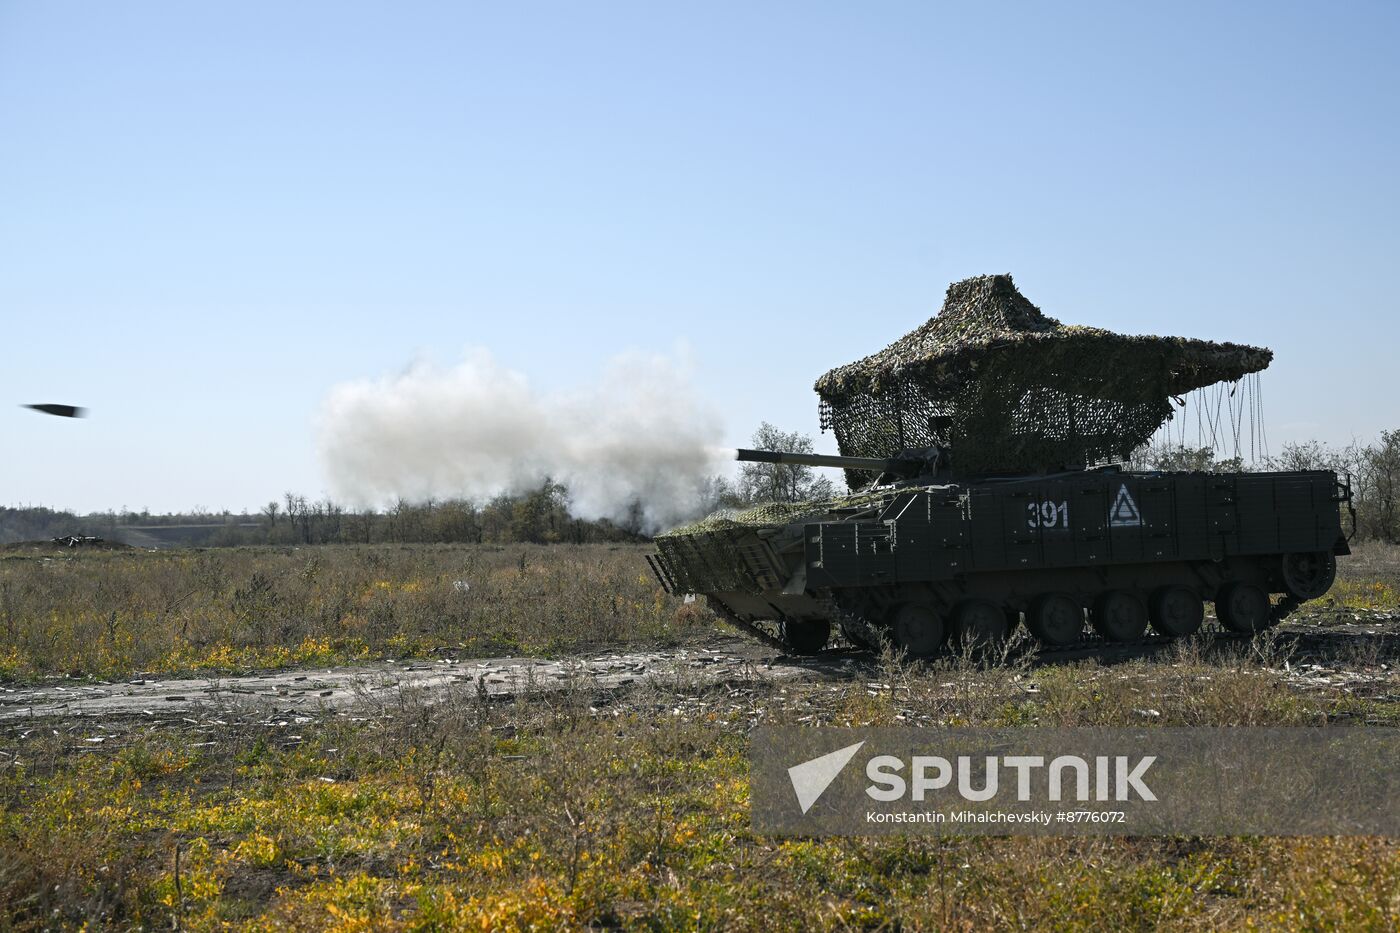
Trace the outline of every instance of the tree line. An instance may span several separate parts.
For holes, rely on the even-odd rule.
[[[62,535],[93,535],[115,540],[131,539],[135,530],[185,545],[226,546],[259,544],[298,545],[341,543],[582,543],[643,541],[649,536],[640,502],[618,520],[578,518],[571,513],[569,493],[565,486],[547,479],[540,487],[517,495],[501,495],[481,503],[463,498],[412,502],[401,499],[382,509],[353,509],[329,499],[315,500],[289,491],[255,513],[209,512],[198,508],[188,513],[155,514],[125,510],[83,515],[42,507],[0,507],[0,543],[43,540]],[[1212,448],[1159,444],[1140,449],[1126,464],[1133,469],[1220,471],[1328,469],[1350,477],[1355,498],[1358,538],[1400,543],[1400,431],[1383,431],[1376,442],[1335,447],[1315,441],[1285,444],[1279,454],[1249,465],[1236,458],[1220,458]],[[841,492],[828,474],[807,467],[782,464],[744,463],[736,480],[715,476],[702,492],[695,509],[697,516],[722,508],[740,509],[762,502],[789,502],[828,498]],[[798,432],[785,432],[765,422],[750,441],[755,449],[813,452],[812,437]]]
[[[541,487],[516,496],[501,495],[483,503],[460,498],[411,502],[400,499],[384,509],[354,509],[329,499],[314,500],[292,492],[270,502],[257,513],[198,511],[162,514],[120,511],[79,515],[69,511],[40,507],[0,507],[0,543],[47,540],[60,535],[90,535],[137,544],[156,542],[191,546],[286,545],[313,545],[337,543],[579,543],[646,541],[640,504],[620,521],[582,519],[571,514],[567,488],[548,480]]]

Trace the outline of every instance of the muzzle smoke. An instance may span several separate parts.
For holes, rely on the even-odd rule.
[[[630,354],[612,360],[599,384],[560,394],[538,394],[523,375],[499,365],[486,350],[475,350],[453,368],[418,363],[399,375],[343,383],[333,388],[324,403],[319,448],[333,495],[363,505],[384,505],[399,497],[412,501],[456,497],[478,500],[537,489],[549,477],[569,488],[571,512],[582,518],[624,520],[638,505],[648,531],[657,531],[696,516],[707,508],[706,491],[731,451],[717,447],[723,429],[716,414],[698,401],[681,362],[668,357]]]

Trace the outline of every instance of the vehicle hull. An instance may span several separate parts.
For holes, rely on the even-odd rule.
[[[652,565],[668,591],[702,593],[724,614],[745,623],[768,619],[794,627],[807,623],[839,626],[858,640],[886,627],[892,612],[909,602],[928,607],[949,621],[968,600],[987,600],[1005,609],[1011,627],[1020,615],[1030,616],[1048,595],[1060,595],[1092,615],[1108,592],[1127,593],[1117,611],[1137,600],[1155,606],[1166,588],[1182,588],[1201,601],[1216,600],[1233,584],[1299,601],[1325,592],[1335,571],[1334,555],[1349,553],[1338,506],[1350,501],[1350,488],[1330,471],[1306,471],[1223,474],[1136,472],[1107,469],[956,484],[895,487],[850,509],[839,506],[784,524],[764,524],[661,537]]]

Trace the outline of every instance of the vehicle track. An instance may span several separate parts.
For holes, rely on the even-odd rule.
[[[559,659],[501,658],[386,661],[376,664],[330,668],[294,669],[202,677],[138,677],[122,683],[78,678],[51,678],[33,683],[0,685],[0,722],[7,730],[52,719],[95,721],[129,719],[168,720],[194,716],[312,715],[355,707],[391,704],[409,694],[431,695],[457,688],[502,701],[527,693],[623,691],[648,685],[673,693],[736,682],[846,680],[866,676],[880,665],[875,653],[851,647],[831,648],[809,658],[782,654],[767,643],[718,633],[704,642],[672,648],[636,651],[600,651]],[[1391,666],[1400,655],[1400,613],[1372,613],[1320,626],[1314,621],[1286,621],[1272,631],[1272,649],[1279,657],[1333,661],[1365,654]],[[1093,658],[1109,665],[1171,649],[1172,640],[1152,637],[1128,645],[1086,640],[1083,644],[1051,650],[1017,649],[1011,657],[1037,667]],[[1206,650],[1236,648],[1248,638],[1214,631],[1201,637]]]
[[[643,651],[604,651],[558,659],[514,658],[408,660],[344,667],[278,670],[202,677],[137,677],[123,683],[80,678],[51,678],[32,684],[0,685],[0,724],[50,717],[82,718],[163,717],[224,712],[236,714],[272,710],[290,713],[315,712],[389,700],[407,692],[431,693],[457,687],[500,700],[528,692],[611,691],[648,683],[701,686],[725,681],[840,676],[843,669],[856,666],[861,659],[854,652],[811,659],[776,655],[765,646],[737,637],[720,635],[702,644]]]

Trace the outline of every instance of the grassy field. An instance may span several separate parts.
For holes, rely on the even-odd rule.
[[[530,693],[505,703],[465,690],[430,704],[406,695],[395,704],[297,722],[132,721],[103,724],[25,723],[6,728],[0,750],[0,898],[9,928],[482,929],[1106,929],[1400,929],[1400,841],[1374,838],[769,838],[749,829],[747,735],[755,724],[1130,725],[1400,725],[1400,680],[1394,658],[1362,645],[1328,663],[1368,675],[1364,684],[1300,679],[1277,642],[1189,645],[1145,661],[983,668],[959,658],[914,666],[886,657],[850,680],[796,684],[761,680],[706,687],[678,679],[606,696],[582,688]],[[467,636],[407,610],[417,593],[448,600],[440,591],[469,560],[508,624],[477,618],[473,644],[555,650],[608,638],[637,641],[674,638],[705,622],[685,619],[693,607],[661,599],[641,576],[637,550],[515,549],[478,553],[432,548],[361,552],[219,553],[221,612],[253,575],[275,566],[278,606],[318,554],[307,590],[385,598],[421,643],[461,644]],[[1395,550],[1375,550],[1346,565],[1337,608],[1394,610]],[[68,565],[112,582],[122,567],[141,570],[142,592],[174,573],[187,580],[207,554],[170,566],[143,555]],[[293,622],[277,622],[259,651],[314,636]],[[550,636],[548,610],[572,612],[568,639]],[[568,593],[593,593],[587,608],[531,583],[531,573]],[[638,606],[615,610],[601,579],[615,580]],[[371,653],[386,650],[397,631],[360,634]],[[223,636],[233,645],[260,624],[250,615]],[[85,611],[94,612],[96,582],[70,579],[66,586],[88,594]],[[191,609],[190,629],[216,642]],[[25,566],[11,583],[49,572]]]
[[[27,548],[0,552],[0,680],[58,673],[116,678],[138,673],[164,674],[346,663],[389,657],[427,657],[444,651],[466,656],[559,654],[599,645],[674,643],[716,624],[702,604],[687,604],[662,592],[642,559],[647,547],[630,545],[418,545],[211,549],[199,551],[74,551]],[[1400,606],[1400,547],[1371,544],[1342,560],[1335,589],[1311,608],[1372,609]]]
[[[1362,542],[1353,545],[1353,554],[1338,559],[1338,578],[1331,591],[1321,599],[1307,605],[1313,610],[1331,608],[1395,611],[1400,605],[1400,546],[1374,542]]]
[[[0,555],[0,679],[59,673],[120,677],[140,672],[234,671],[308,664],[324,665],[390,657],[428,656],[441,651],[472,655],[549,654],[582,649],[591,644],[667,643],[713,621],[708,611],[662,593],[642,558],[644,547],[623,545],[481,546],[428,545],[213,549],[194,552],[16,550]]]

